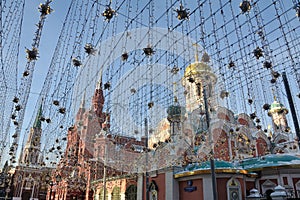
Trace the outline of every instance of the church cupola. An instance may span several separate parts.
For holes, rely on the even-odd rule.
[[[182,81],[182,85],[183,85],[185,89],[186,99],[186,107],[188,112],[191,112],[196,109],[200,107],[198,106],[204,105],[203,90],[205,89],[208,102],[210,102],[210,104],[213,104],[214,88],[217,81],[217,77],[216,76],[213,72],[209,64],[210,63],[210,59],[207,53],[205,51],[200,62],[198,60],[198,55],[195,56],[195,62],[190,64],[186,69]]]
[[[285,132],[289,132],[290,128],[288,126],[286,115],[287,113],[288,115],[288,109],[282,104],[275,99],[273,103],[270,106],[270,111],[269,109],[268,114],[271,118],[272,116],[273,128],[274,134],[284,133]]]
[[[171,136],[174,136],[177,131],[178,133],[178,130],[175,130],[175,128],[180,129],[180,123],[184,121],[185,112],[185,108],[181,106],[180,105],[176,96],[175,96],[173,105],[169,106],[167,110],[167,119],[169,122],[171,126]]]

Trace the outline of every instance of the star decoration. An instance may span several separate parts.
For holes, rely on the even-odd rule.
[[[148,109],[150,109],[154,106],[154,102],[149,102],[148,105]]]
[[[272,63],[268,61],[265,61],[263,64],[263,66],[267,69],[273,68],[272,67]]]
[[[29,72],[28,71],[24,71],[23,73],[23,77],[27,77],[29,74]]]
[[[106,21],[110,21],[113,17],[115,14],[116,16],[116,11],[114,10],[109,6],[107,6],[105,10],[102,14],[102,16],[104,16]]]
[[[177,74],[179,72],[179,68],[175,66],[171,69],[171,73],[173,74]]]
[[[263,105],[263,109],[265,110],[269,110],[270,109],[270,105],[266,103],[266,104]]]
[[[253,53],[256,58],[257,59],[258,59],[263,56],[263,52],[261,48],[257,47],[253,52]]]
[[[88,43],[87,43],[84,48],[86,53],[89,55],[95,55],[96,51],[93,46],[92,44]]]
[[[121,56],[122,61],[127,61],[127,60],[129,56],[127,52],[124,52]]]
[[[105,89],[109,90],[111,86],[110,82],[108,82],[104,84],[104,89]]]
[[[48,4],[50,3],[45,3],[47,4],[40,4],[39,9],[39,13],[40,11],[41,15],[47,15],[49,14],[54,10],[52,9],[51,8]]]
[[[14,103],[18,103],[19,102],[19,98],[18,97],[14,97],[13,101]]]
[[[189,19],[189,9],[185,9],[181,3],[179,9],[174,10],[177,12],[177,18],[180,20],[184,20]]]
[[[78,67],[82,65],[82,64],[80,60],[76,58],[72,58],[72,62],[74,66]]]
[[[239,4],[241,5],[239,6],[243,14],[244,13],[249,12],[251,8],[251,5],[249,1],[247,0],[245,0]]]
[[[149,56],[153,55],[155,51],[153,49],[149,44],[148,47],[144,48],[143,47],[143,52],[144,50],[145,55]]]
[[[235,67],[235,63],[232,61],[230,61],[228,65],[228,67],[229,69]]]
[[[33,46],[32,50],[26,49],[27,56],[26,57],[28,60],[29,61],[37,60],[38,56],[38,49],[34,47]]]

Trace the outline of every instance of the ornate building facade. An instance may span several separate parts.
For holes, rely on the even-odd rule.
[[[40,107],[34,123],[32,128],[30,129],[30,133],[27,141],[20,156],[19,164],[15,169],[13,177],[13,183],[12,187],[13,191],[13,199],[23,199],[21,200],[38,199],[45,200],[46,198],[48,187],[48,183],[46,179],[47,175],[51,174],[53,168],[45,167],[45,165],[41,151],[41,144],[40,140],[42,135],[42,127],[41,123],[42,115],[42,107]]]
[[[186,105],[181,107],[176,97],[173,105],[167,109],[167,118],[161,121],[158,128],[148,137],[147,133],[140,141],[134,138],[110,134],[109,115],[103,112],[104,99],[101,80],[96,89],[92,101],[92,108],[85,108],[85,97],[76,116],[76,123],[69,128],[66,149],[64,159],[60,161],[55,173],[62,175],[62,180],[57,187],[55,199],[84,199],[135,200],[148,199],[152,200],[207,199],[213,199],[211,171],[209,160],[213,159],[215,163],[216,188],[219,199],[242,199],[263,195],[268,199],[278,188],[280,184],[290,197],[300,197],[298,191],[300,187],[300,167],[298,142],[290,139],[288,123],[286,117],[288,110],[276,100],[266,109],[273,122],[273,130],[262,130],[259,119],[255,114],[235,113],[225,107],[219,106],[215,98],[215,87],[217,79],[211,68],[208,55],[204,53],[200,62],[196,55],[196,61],[186,68],[182,81],[182,85],[185,89]]]

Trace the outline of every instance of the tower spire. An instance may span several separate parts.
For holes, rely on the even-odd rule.
[[[197,43],[193,44],[194,47],[195,45],[195,62],[199,62],[199,55],[198,57],[199,52],[198,47],[199,46]]]
[[[86,91],[84,91],[81,102],[80,107],[81,108],[85,108],[85,101],[86,95]]]
[[[274,88],[272,88],[272,92],[274,101],[277,101],[277,98],[275,94]]]
[[[39,160],[41,144],[41,137],[42,133],[41,124],[42,110],[43,98],[42,100],[37,113],[36,118],[32,127],[30,130],[28,139],[21,155],[21,163],[28,165],[37,165],[39,164]]]
[[[34,120],[33,128],[37,128],[41,129],[41,124],[42,110],[42,104],[43,100],[40,105],[39,109],[37,113],[35,121]]]

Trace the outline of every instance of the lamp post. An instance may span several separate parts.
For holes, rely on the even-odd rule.
[[[51,200],[52,196],[52,189],[54,185],[54,183],[51,179],[50,175],[48,173],[45,177],[46,184],[49,184],[50,188],[49,200]],[[59,175],[61,174],[57,174],[55,178],[56,184],[57,186],[59,183],[62,179],[63,178]]]
[[[213,137],[211,132],[209,135],[210,139],[211,151],[211,155],[210,162],[211,170],[212,186],[213,198],[214,200],[218,200],[217,191],[216,177],[215,168],[214,152],[213,141]],[[205,112],[206,115],[207,129],[209,133],[210,119],[209,112],[206,93],[206,89],[203,89]]]
[[[50,188],[49,200],[51,200],[52,194],[52,188],[54,184],[53,181],[51,181],[49,182]]]
[[[57,174],[55,178],[56,183],[56,193],[59,193],[57,191],[58,187],[57,187],[59,184],[60,181],[61,183],[62,178],[60,174]]]
[[[6,192],[5,200],[9,199],[8,198],[8,196],[11,190],[9,186],[10,186],[10,185],[6,188],[5,192]]]

